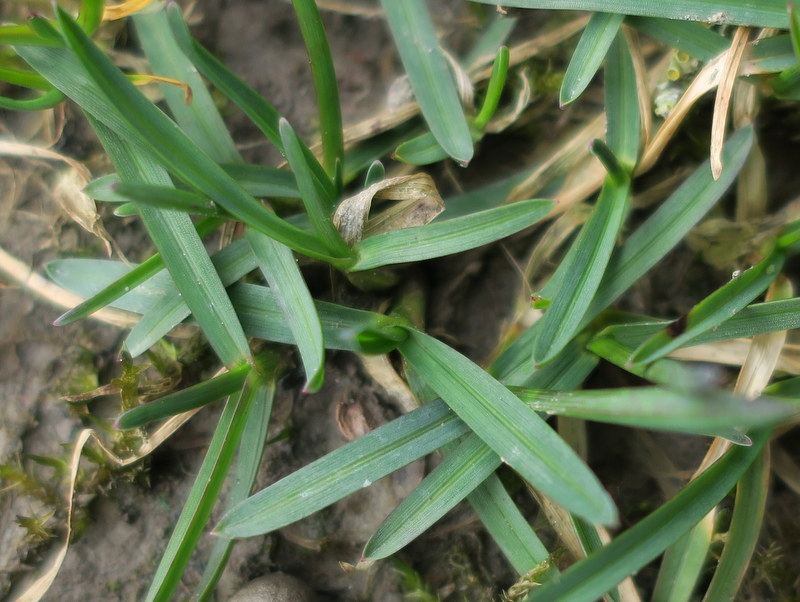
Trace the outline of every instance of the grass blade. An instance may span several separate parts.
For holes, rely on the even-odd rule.
[[[606,180],[592,214],[573,245],[574,249],[561,264],[551,279],[562,282],[554,293],[553,301],[540,321],[541,329],[534,348],[533,355],[537,363],[545,363],[554,357],[580,329],[585,315],[600,284],[623,222],[627,214],[629,205],[629,181],[617,185],[609,176]]]
[[[724,548],[710,585],[703,599],[710,601],[733,600],[748,568],[762,527],[769,485],[770,466],[768,449],[764,449],[743,475],[737,487],[734,509]]]
[[[607,122],[607,144],[613,154],[628,174],[632,174],[638,160],[641,137],[641,125],[636,76],[632,59],[626,38],[623,32],[617,26],[617,34],[612,40],[606,55],[605,80],[605,106]]]
[[[501,458],[543,493],[576,514],[598,523],[611,523],[615,520],[616,512],[612,501],[595,477],[569,446],[538,417],[499,383],[462,355],[434,338],[411,329],[409,338],[397,348],[413,368],[456,412]]]
[[[498,455],[474,433],[468,437],[412,491],[386,519],[367,543],[362,554],[363,560],[369,561],[384,558],[394,553],[415,539],[485,480],[501,465]]]
[[[312,225],[320,238],[331,252],[336,255],[346,256],[350,250],[333,224],[332,219],[335,198],[326,196],[326,191],[315,184],[311,167],[303,151],[303,146],[299,138],[286,119],[280,119],[279,128],[285,152],[286,157],[294,173],[300,194]]]
[[[182,574],[207,523],[233,459],[252,406],[263,401],[269,390],[255,371],[251,371],[246,383],[239,396],[228,401],[221,416],[200,469],[156,571],[145,599],[149,601],[171,599],[180,582]]]
[[[192,93],[192,101],[188,105],[184,98],[184,92],[172,86],[160,85],[161,90],[173,116],[184,132],[207,154],[217,163],[237,163],[241,161],[241,157],[215,104],[196,69],[179,47],[167,20],[163,5],[154,11],[143,11],[134,15],[133,19],[141,45],[154,74],[174,78],[190,86]]]
[[[313,300],[295,260],[294,256],[289,248],[254,230],[248,230],[245,235],[261,270],[284,312],[285,318],[297,344],[306,372],[305,391],[315,392],[322,386],[324,378],[324,345],[321,325]]]
[[[77,290],[71,285],[66,283],[55,273],[48,272],[53,279],[69,289],[88,298],[84,302],[73,308],[55,320],[54,325],[66,325],[84,318],[109,305],[117,307],[123,307],[114,302],[128,294],[132,295],[143,283],[147,282],[164,269],[163,259],[160,254],[155,254],[131,270],[125,269],[117,280],[87,292],[83,289]],[[214,218],[206,218],[198,221],[195,225],[198,236],[202,237],[217,228],[220,222]],[[129,309],[138,313],[145,313],[137,309]],[[60,262],[54,262],[54,271]],[[98,272],[92,271],[93,275],[97,276]],[[81,284],[88,284],[85,280]]]
[[[308,53],[316,91],[323,149],[323,162],[328,175],[334,180],[336,164],[344,162],[344,151],[342,121],[336,76],[329,46],[320,15],[314,0],[292,0]]]
[[[473,127],[479,131],[483,131],[495,113],[500,101],[508,72],[509,62],[509,49],[505,46],[501,46],[497,51],[493,65],[492,71],[482,107],[473,122]]]
[[[245,364],[223,374],[188,388],[165,396],[159,399],[127,411],[120,416],[115,423],[114,428],[121,430],[128,430],[138,428],[151,422],[173,416],[214,402],[241,390],[244,384],[251,367]]]
[[[766,289],[779,273],[784,263],[784,256],[780,253],[774,252],[763,260],[701,301],[686,315],[673,322],[646,341],[636,350],[631,358],[631,363],[647,363],[655,360],[686,344],[700,335],[729,319]]]
[[[257,475],[266,444],[269,425],[277,380],[281,373],[283,363],[276,357],[276,360],[267,366],[262,362],[262,368],[268,367],[263,383],[265,390],[260,402],[252,405],[242,434],[234,471],[231,477],[231,485],[225,503],[226,510],[231,508],[246,498],[250,494]],[[234,543],[233,541],[220,538],[214,543],[206,566],[193,598],[201,601],[209,599],[226,565]]]
[[[424,0],[406,0],[402,2],[382,0],[381,3],[411,85],[423,115],[434,136],[443,149],[460,164],[466,165],[473,157],[473,146],[468,124],[456,90],[454,80],[444,55],[438,44],[437,36]]]
[[[711,435],[735,428],[749,429],[771,427],[796,413],[798,405],[764,399],[754,402],[722,392],[706,390],[694,391],[674,391],[657,387],[559,392],[512,387],[511,391],[535,411],[642,428]]]
[[[608,12],[596,12],[591,17],[570,60],[560,91],[559,102],[562,107],[576,100],[589,84],[597,72],[620,28],[625,15]]]
[[[532,225],[546,216],[554,205],[553,201],[535,199],[523,201],[449,220],[435,222],[424,226],[407,228],[375,235],[361,241],[357,246],[358,260],[351,269],[355,271],[370,269],[381,266],[428,259],[457,253],[489,243],[515,233]]]
[[[531,9],[586,10],[612,12],[628,15],[659,17],[680,20],[708,22],[715,24],[730,24],[780,28],[784,29],[788,27],[788,17],[784,0],[759,0],[755,3],[751,0],[674,0],[667,2],[657,0],[506,0],[502,6]],[[475,0],[481,3],[494,5],[493,0]]]
[[[650,17],[627,17],[626,22],[645,34],[668,46],[678,49],[702,61],[709,61],[728,49],[730,44],[729,40],[710,29],[698,23]]]
[[[641,521],[618,536],[600,551],[575,564],[562,574],[560,579],[545,584],[536,590],[528,599],[537,602],[569,600],[590,602],[598,598],[626,577],[633,574],[677,540],[722,500],[759,454],[766,440],[766,432],[753,435],[754,444],[750,447],[738,446],[733,448],[720,460],[686,487],[672,499]]]
[[[531,570],[548,559],[549,553],[504,487],[500,479],[495,475],[490,475],[481,485],[468,495],[468,499],[476,513],[515,571],[519,574],[523,574]]]
[[[243,501],[224,515],[215,530],[224,537],[245,537],[269,532],[294,522],[327,506],[438,448],[469,430],[443,402],[433,402],[405,415],[334,451]]]
[[[142,318],[131,330],[125,340],[125,345],[131,356],[136,357],[143,353],[191,313],[205,332],[206,326],[201,315],[195,314],[196,305],[192,295],[197,295],[193,291],[189,296],[180,289],[163,296]],[[231,285],[256,267],[254,258],[245,241],[236,241],[213,256],[210,261],[214,280],[224,287]],[[226,323],[213,324],[212,328],[241,328],[237,317],[231,306],[230,311],[232,315],[225,315]],[[194,282],[196,287],[202,291],[202,283]],[[212,305],[206,312],[214,312],[216,308]],[[218,301],[211,299],[209,303],[217,303]],[[224,300],[230,305],[227,295]]]
[[[191,186],[210,197],[236,217],[300,252],[323,260],[332,259],[324,245],[314,236],[283,221],[267,210],[243,190],[215,163],[202,153],[176,125],[145,98],[86,36],[68,15],[59,9],[59,18],[74,53],[62,48],[20,47],[16,51],[38,71],[99,121],[126,140],[135,142],[138,151],[152,157]]]

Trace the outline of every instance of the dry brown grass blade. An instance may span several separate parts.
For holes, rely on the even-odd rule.
[[[89,429],[84,429],[78,433],[70,458],[69,467],[69,480],[67,512],[64,541],[57,545],[33,582],[28,585],[19,595],[13,598],[14,602],[38,602],[47,592],[56,578],[66,555],[71,535],[73,506],[73,500],[82,450],[93,431]]]
[[[637,31],[623,24],[622,29],[628,44],[634,69],[641,122],[641,126],[643,147],[649,142],[652,132],[653,113],[651,104],[652,90],[648,84],[649,79],[646,65]]]
[[[733,366],[740,366],[745,362],[751,342],[747,339],[734,339],[727,341],[698,345],[677,350],[669,355],[669,357],[685,361],[705,362]],[[785,344],[776,366],[776,370],[794,375],[800,375],[800,345],[794,344]]]
[[[69,309],[84,301],[83,298],[68,291],[49,281],[34,271],[27,265],[0,247],[0,272],[26,291],[58,308]],[[104,308],[91,315],[93,319],[122,328],[129,328],[139,321],[139,315],[112,308]]]
[[[52,196],[69,216],[84,229],[101,239],[110,255],[114,244],[104,227],[96,208],[94,201],[82,192],[83,188],[87,185],[91,177],[87,168],[81,163],[71,158],[57,152],[32,145],[8,140],[0,140],[0,155],[41,159],[63,163],[68,168],[58,173],[51,190]]]
[[[359,355],[358,357],[365,371],[384,391],[397,409],[404,413],[408,413],[418,408],[419,403],[406,382],[397,373],[387,355]]]
[[[747,47],[750,29],[746,27],[738,27],[735,32],[729,49],[723,56],[723,61],[721,67],[721,76],[715,101],[712,124],[710,157],[712,173],[715,180],[719,178],[722,172],[722,151],[733,89],[740,66],[744,52]]]

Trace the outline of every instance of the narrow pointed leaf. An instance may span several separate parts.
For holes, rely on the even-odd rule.
[[[609,12],[595,12],[584,30],[577,47],[573,53],[562,83],[559,101],[562,106],[566,105],[577,99],[593,79],[604,59],[608,50],[616,36],[625,15]]]
[[[463,499],[495,471],[502,464],[497,454],[476,435],[472,433],[429,475],[401,503],[389,516],[367,543],[362,555],[365,560],[377,560],[393,554],[419,536],[456,504]]]
[[[766,258],[710,295],[698,304],[685,316],[671,323],[642,344],[635,352],[631,359],[632,363],[649,363],[683,346],[703,333],[728,320],[765,290],[778,275],[784,263],[784,256],[779,253],[773,253]]]
[[[204,321],[203,314],[198,315],[193,292],[189,293],[184,292],[179,283],[179,289],[163,296],[158,301],[131,330],[125,340],[125,345],[131,356],[136,357],[143,353],[171,330],[191,313],[206,333],[209,327]],[[255,259],[245,241],[239,240],[221,250],[211,258],[211,267],[213,278],[223,287],[233,284],[256,267]],[[242,328],[232,306],[230,314],[217,324],[211,324],[210,328]],[[213,304],[221,302],[210,298],[207,302],[211,305],[204,311],[213,313],[218,310]],[[204,282],[194,282],[196,289],[202,289]],[[226,295],[225,302],[231,304]]]
[[[499,104],[505,84],[509,65],[509,49],[505,46],[501,46],[497,51],[492,71],[485,95],[483,104],[478,114],[473,121],[473,126],[477,131],[482,131],[493,117]]]
[[[467,121],[446,59],[438,43],[437,36],[424,0],[406,0],[402,2],[382,0],[382,6],[412,88],[428,125],[435,138],[452,158],[462,164],[468,163],[473,155],[473,145]]]
[[[634,526],[619,535],[600,551],[573,565],[557,579],[536,589],[527,599],[534,602],[559,601],[563,600],[593,602],[626,577],[635,573],[676,541],[723,499],[759,454],[766,440],[765,432],[753,436],[754,445],[750,447],[735,446],[720,460],[687,486],[672,499]]]
[[[128,430],[138,428],[154,421],[170,417],[208,404],[228,396],[242,389],[251,367],[245,364],[223,374],[183,390],[170,394],[141,406],[129,410],[121,415],[115,423],[115,428],[122,430]]]
[[[575,251],[569,254],[552,278],[562,283],[554,293],[553,301],[541,320],[541,330],[533,353],[536,362],[543,363],[553,358],[581,328],[587,311],[604,275],[605,270],[629,207],[629,182],[618,185],[608,177],[589,220],[584,226],[574,244]]]
[[[569,510],[592,521],[605,524],[614,522],[617,513],[613,503],[594,475],[563,440],[533,412],[503,386],[462,355],[434,338],[411,329],[410,336],[398,348],[409,364],[501,458],[534,486]]]
[[[534,224],[546,216],[554,205],[553,201],[539,199],[519,202],[445,221],[438,221],[424,226],[408,228],[375,235],[362,240],[357,246],[358,258],[352,270],[364,270],[386,265],[423,260],[457,253],[495,241],[515,233]]]
[[[692,22],[649,17],[627,17],[626,22],[645,34],[668,46],[678,49],[701,61],[709,61],[728,49],[730,41],[715,31],[696,22]]]
[[[330,256],[324,245],[314,236],[285,222],[264,208],[231,179],[222,169],[192,143],[177,125],[147,100],[85,35],[69,16],[59,9],[59,18],[72,51],[59,48],[19,47],[16,51],[38,71],[80,105],[86,111],[127,141],[135,143],[138,151],[145,154],[192,186],[210,197],[236,217],[301,252],[320,259],[336,260]]]
[[[788,18],[785,0],[673,0],[669,2],[658,0],[576,0],[505,0],[502,6],[533,9],[568,10],[590,10],[612,12],[627,15],[650,16],[681,20],[708,22],[721,25],[726,23],[758,27],[788,28]],[[475,0],[481,3],[495,5],[494,0]]]
[[[149,601],[171,599],[180,582],[184,570],[205,528],[234,457],[252,405],[263,402],[269,389],[252,370],[248,381],[239,396],[228,401],[218,423],[202,464],[151,583],[145,599]]]
[[[259,267],[280,304],[299,350],[306,372],[305,389],[314,393],[322,386],[324,375],[324,347],[322,330],[315,306],[293,254],[289,248],[254,230],[248,230],[245,234]]]
[[[637,163],[641,136],[641,124],[636,77],[633,62],[625,35],[619,30],[608,48],[605,70],[605,106],[607,122],[607,144],[613,154],[628,174],[632,173]]]
[[[443,402],[432,402],[387,424],[317,460],[248,498],[225,514],[216,528],[217,533],[227,537],[245,537],[269,532],[299,520],[335,502],[425,455],[468,431],[468,429]]]

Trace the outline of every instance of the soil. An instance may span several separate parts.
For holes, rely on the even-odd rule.
[[[220,410],[211,408],[199,414],[138,469],[108,470],[101,485],[80,495],[77,531],[56,581],[44,600],[141,600],[190,487]],[[0,315],[0,394],[6,402],[0,423],[0,464],[31,466],[30,455],[63,456],[62,443],[74,440],[81,421],[61,398],[66,386],[94,374],[101,385],[119,375],[118,353],[123,332],[89,321],[57,329],[50,324],[61,312],[13,287],[1,290],[3,311]],[[356,563],[366,540],[394,506],[415,486],[436,458],[409,466],[329,508],[274,534],[238,542],[220,582],[216,599],[227,600],[248,581],[278,572],[299,578],[321,600],[400,602],[409,590],[392,564],[382,561],[366,571],[344,571],[339,563]],[[290,3],[277,0],[203,0],[197,5],[200,22],[195,32],[226,64],[272,101],[299,131],[309,135],[315,131],[315,101],[307,59]],[[347,442],[338,421],[343,407],[374,428],[398,415],[395,400],[372,379],[354,355],[330,353],[324,387],[318,394],[301,395],[299,378],[289,377],[282,383],[276,399],[270,435],[278,440],[268,447],[258,481],[259,489]],[[513,242],[507,248],[489,247],[430,264],[419,276],[429,297],[428,330],[477,361],[486,360],[512,315],[521,289]],[[468,506],[461,504],[399,555],[442,600],[492,600],[513,583],[515,576]],[[645,434],[650,446],[671,448],[670,459],[683,474],[653,478],[652,467],[636,456],[643,443],[625,429],[598,426],[590,431],[593,465],[630,522],[634,522],[674,493],[705,451],[705,443],[697,438]],[[46,197],[44,187],[30,184],[47,172],[48,166],[10,163],[7,184],[23,182],[0,216],[2,247],[37,270],[54,257],[102,256],[103,245],[72,223]],[[373,17],[324,12],[324,19],[338,73],[345,124],[357,121],[381,108],[389,86],[402,72],[384,23]],[[16,522],[16,516],[35,516],[50,510],[42,490],[56,489],[60,478],[47,467],[36,467],[42,489],[18,487],[0,495],[0,598],[38,564],[51,544],[37,545]],[[798,584],[783,557],[799,556],[794,496],[779,486],[773,498],[759,558],[770,565],[748,583],[745,599],[783,599]],[[241,114],[232,110],[225,117],[250,161],[274,164],[279,158]],[[458,50],[466,35],[453,25],[469,19],[465,2],[432,2],[448,46]],[[96,144],[73,110],[68,112],[69,134],[62,147],[78,159],[94,160]],[[141,233],[127,222],[111,218],[105,223],[133,259],[148,254]],[[202,540],[176,597],[188,598],[204,567],[213,538],[208,534]],[[690,304],[676,292],[669,305],[659,302],[646,308],[666,316]],[[609,369],[594,375],[595,386],[619,386],[620,375]],[[624,302],[642,309],[641,299],[655,296],[648,284]],[[521,490],[517,500],[535,522],[538,516],[534,505]],[[691,263],[692,254],[685,249],[674,264]],[[61,512],[47,524],[58,534]],[[653,579],[650,568],[640,574],[645,584]],[[117,399],[99,399],[97,405],[118,403]],[[289,427],[291,437],[279,437]]]

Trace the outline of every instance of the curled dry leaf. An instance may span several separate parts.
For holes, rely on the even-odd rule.
[[[333,216],[334,224],[349,245],[355,244],[365,236],[427,224],[444,210],[444,203],[431,177],[425,173],[384,179],[340,203]],[[368,218],[374,199],[392,200],[398,202],[372,218]]]

